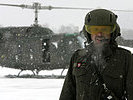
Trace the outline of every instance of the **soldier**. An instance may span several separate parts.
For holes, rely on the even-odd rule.
[[[117,16],[112,12],[108,10],[104,9],[97,9],[88,13],[85,18],[85,24],[83,29],[82,32],[85,36],[87,39],[88,44],[84,49],[78,50],[74,53],[71,59],[70,65],[62,90],[59,100],[127,100],[133,100],[133,74],[132,57],[131,52],[125,49],[118,47],[118,46],[115,40],[120,34],[120,28],[118,24],[117,23]]]

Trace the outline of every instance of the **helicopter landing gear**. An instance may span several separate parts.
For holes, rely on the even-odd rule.
[[[19,77],[21,72],[24,70],[22,70],[18,73],[17,77]]]
[[[37,69],[34,70],[36,76],[37,75],[38,75],[41,70]]]
[[[34,72],[33,70],[31,70],[34,76],[37,75],[38,75],[39,71],[37,72],[38,71]],[[24,70],[20,69],[22,70],[18,73],[17,77],[19,77],[22,72],[26,70]]]
[[[65,68],[64,68],[61,73],[61,77],[63,73],[64,72]]]
[[[31,72],[32,70],[34,77],[36,74],[32,69]]]

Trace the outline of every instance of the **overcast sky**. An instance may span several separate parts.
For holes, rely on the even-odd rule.
[[[50,6],[48,5],[55,6],[59,6],[72,7],[76,7],[95,8],[101,8],[112,9],[116,9],[121,10],[119,9],[128,10],[133,10],[133,0],[0,0],[0,3],[17,4],[26,4],[31,5],[34,3],[32,2],[37,2],[41,3],[42,6]],[[46,25],[46,23],[49,27],[58,29],[61,25],[67,25],[72,24],[79,27],[81,30],[84,23],[84,18],[88,11],[86,10],[55,10],[57,9],[49,11],[47,10],[43,10],[39,11],[39,24],[44,25]],[[28,26],[34,23],[34,10],[18,8],[16,7],[8,7],[0,6],[0,25],[5,26]],[[131,29],[133,25],[133,12],[113,12],[116,13],[118,16],[118,22],[122,28],[129,28]]]

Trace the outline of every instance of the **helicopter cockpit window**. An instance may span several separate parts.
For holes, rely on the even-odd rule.
[[[48,39],[43,39],[42,42],[42,46],[43,58],[43,62],[50,62],[50,51],[49,49],[50,45],[49,47],[50,43],[50,40]]]

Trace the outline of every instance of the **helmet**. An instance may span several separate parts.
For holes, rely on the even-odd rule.
[[[111,41],[115,41],[116,38],[121,35],[120,30],[120,28],[118,24],[116,24],[116,28],[114,32],[112,33],[111,34]]]
[[[115,40],[118,35],[119,37],[120,33],[120,28],[116,21],[117,19],[117,15],[116,15],[112,12],[108,10],[104,9],[97,9],[95,10],[94,10],[88,13],[85,18],[85,24],[82,30],[82,32],[87,39],[88,42],[92,41],[91,38],[90,34],[86,31],[85,26],[85,25],[89,25],[92,26],[90,25],[99,26],[111,26],[115,27],[114,30],[115,31],[111,33],[111,39]]]
[[[94,10],[88,13],[85,18],[85,25],[91,25],[102,26],[106,25],[107,26],[111,26],[116,24],[117,15],[116,15],[112,12],[108,10],[104,9],[98,9]]]

